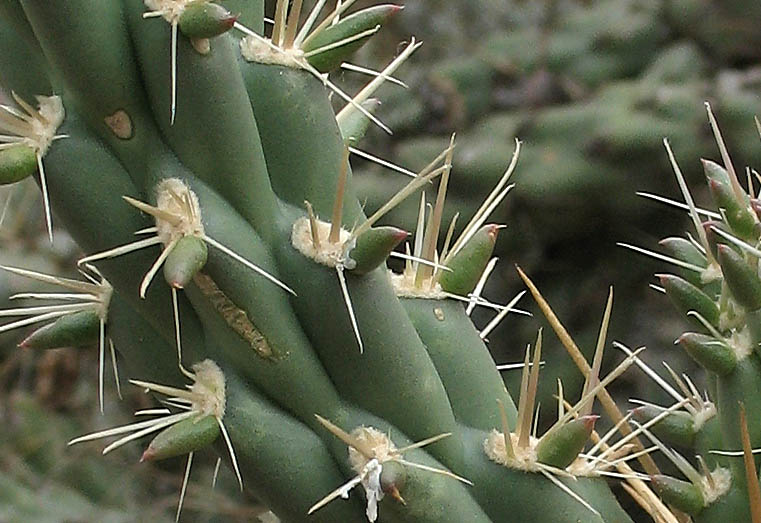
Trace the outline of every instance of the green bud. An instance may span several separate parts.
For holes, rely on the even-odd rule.
[[[682,411],[674,411],[653,425],[650,430],[660,439],[671,445],[674,445],[686,448],[692,448],[696,433],[693,418],[689,413]],[[642,424],[646,423],[662,414],[665,410],[649,405],[645,405],[632,410],[634,418]]]
[[[208,255],[208,248],[206,244],[202,239],[195,236],[185,236],[179,240],[167,257],[163,268],[166,281],[172,288],[182,289],[190,282],[197,272],[203,268],[206,263]]]
[[[663,274],[658,276],[663,287],[677,310],[686,316],[688,312],[693,311],[697,312],[713,326],[718,326],[719,320],[719,308],[715,302],[699,288],[687,281],[677,276],[668,274]]]
[[[693,516],[699,514],[705,506],[703,495],[700,489],[692,483],[680,480],[664,475],[651,476],[651,484],[662,499],[668,504],[672,505],[676,508]]]
[[[482,226],[451,260],[446,265],[452,270],[440,272],[439,282],[443,290],[455,294],[464,296],[471,292],[475,287],[491,257],[494,249],[499,228],[493,224]]]
[[[719,208],[724,210],[725,217],[733,232],[738,236],[745,239],[753,238],[755,231],[757,222],[748,205],[747,197],[744,201],[738,201],[735,193],[729,184],[721,183],[715,180],[709,180],[708,185],[715,203]]]
[[[370,124],[370,119],[360,111],[355,110],[350,112],[346,118],[342,118],[339,124],[340,130],[345,146],[356,146],[364,136]],[[371,98],[359,104],[372,115],[381,103],[378,99]]]
[[[552,466],[563,469],[572,463],[583,449],[590,435],[599,416],[593,415],[580,417],[556,428],[552,428],[543,435],[536,447],[537,461]]]
[[[342,19],[336,24],[327,27],[305,41],[301,49],[305,52],[307,61],[320,72],[329,72],[335,69],[368,41],[370,35],[350,41],[342,45],[311,55],[309,53],[351,38],[364,32],[383,25],[392,15],[401,10],[401,6],[388,4],[371,7],[352,14]]]
[[[0,185],[12,184],[26,178],[32,174],[37,170],[37,162],[36,151],[31,147],[22,144],[0,150]]]
[[[19,344],[20,347],[34,349],[51,349],[67,347],[76,347],[92,345],[98,342],[100,329],[100,317],[93,311],[79,311],[59,318],[54,322],[37,329]]]
[[[678,342],[693,359],[704,368],[709,371],[721,375],[727,375],[733,371],[737,363],[737,358],[734,352],[726,343],[711,336],[695,333],[684,333],[679,337]]]
[[[741,255],[728,246],[721,244],[717,248],[717,259],[722,269],[722,273],[725,281],[734,299],[741,305],[750,311],[754,311],[761,308],[761,283],[754,269],[752,269]]]
[[[705,175],[708,182],[713,181],[723,184],[730,185],[730,179],[727,171],[722,166],[710,160],[701,159]]]
[[[385,262],[389,255],[398,244],[408,236],[407,232],[397,228],[388,226],[371,228],[357,238],[355,247],[350,251],[349,256],[355,263],[351,270],[355,274],[366,274],[379,266]]]
[[[179,28],[182,33],[189,38],[210,38],[224,33],[233,27],[238,17],[233,15],[226,9],[218,4],[200,0],[187,5],[179,18]]]
[[[181,421],[160,432],[151,442],[139,461],[152,461],[170,458],[199,450],[212,444],[221,432],[216,418],[212,415],[194,417]]]

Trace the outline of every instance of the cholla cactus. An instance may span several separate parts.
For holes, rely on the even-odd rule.
[[[353,188],[350,157],[368,122],[384,125],[372,114],[372,93],[418,46],[413,42],[379,74],[372,81],[353,98],[343,93],[328,76],[398,8],[382,5],[343,16],[353,2],[342,2],[325,14],[320,0],[300,24],[301,1],[277,1],[273,31],[264,37],[261,1],[228,1],[240,17],[209,1],[10,0],[2,3],[0,81],[29,115],[31,96],[60,97],[65,116],[44,145],[33,150],[52,208],[104,277],[93,307],[102,341],[106,325],[136,385],[162,395],[166,408],[140,412],[159,417],[73,439],[72,443],[133,432],[106,447],[110,450],[160,430],[143,455],[146,460],[188,454],[187,478],[193,453],[212,447],[227,455],[242,486],[252,491],[284,521],[503,521],[630,521],[600,476],[615,466],[637,499],[661,520],[674,518],[626,462],[636,456],[656,473],[637,439],[663,419],[657,416],[633,433],[604,387],[637,358],[630,354],[610,376],[599,380],[610,302],[593,364],[572,353],[588,382],[579,404],[567,407],[560,392],[560,421],[541,437],[532,434],[540,350],[538,341],[531,373],[526,367],[517,410],[483,341],[491,327],[479,332],[467,317],[474,306],[497,308],[496,322],[514,307],[520,296],[504,307],[480,297],[499,227],[485,221],[507,193],[519,153],[458,240],[453,240],[454,224],[442,249],[436,249],[452,162],[452,143],[375,215],[366,218]],[[375,227],[385,211],[439,175],[439,193],[430,214],[422,201],[418,231],[404,275],[390,276],[384,262],[406,234],[392,227]],[[593,430],[592,401],[597,396],[625,436],[608,447],[613,431],[599,437]],[[7,147],[0,150],[5,183],[30,174],[28,162],[15,163]],[[359,484],[364,487],[365,501],[352,492],[347,502],[329,502]],[[347,101],[336,115],[329,100],[332,91]],[[165,279],[149,285],[163,265]],[[78,334],[68,327],[66,344]],[[583,453],[589,436],[597,443]],[[181,389],[182,375],[193,383]]]
[[[759,358],[758,311],[761,307],[761,281],[759,277],[759,217],[752,169],[747,169],[747,188],[742,187],[709,104],[705,103],[724,166],[709,160],[702,161],[708,187],[717,211],[703,209],[696,206],[668,142],[664,140],[684,202],[669,202],[689,211],[695,230],[684,237],[670,237],[659,242],[667,254],[622,244],[678,267],[678,274],[659,274],[660,284],[652,286],[667,295],[689,322],[694,332],[684,332],[675,342],[709,373],[709,388],[702,395],[687,375],[678,376],[670,367],[666,366],[681,393],[642,363],[643,369],[684,407],[671,413],[652,427],[649,437],[655,440],[688,481],[661,475],[653,476],[653,485],[666,501],[700,521],[712,521],[721,517],[747,521],[761,519],[761,495],[753,448],[761,445],[761,434],[757,416],[751,415],[758,410],[758,384],[761,379],[761,365]],[[641,422],[663,415],[665,408],[642,401],[642,406],[635,410],[635,417]],[[667,444],[684,449],[697,458],[692,464]]]

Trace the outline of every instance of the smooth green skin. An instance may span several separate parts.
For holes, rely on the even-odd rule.
[[[696,435],[693,418],[689,413],[682,411],[674,411],[660,421],[653,425],[650,429],[657,437],[669,445],[675,445],[684,448],[693,448]],[[634,410],[634,416],[636,420],[643,424],[653,419],[664,411],[661,409],[649,406],[641,406]]]
[[[679,237],[670,237],[662,240],[658,243],[666,250],[666,253],[677,259],[705,268],[707,265],[707,261],[705,257],[689,240]],[[701,287],[702,283],[700,278],[700,274],[694,271],[684,269],[679,272],[682,277],[694,285]]]
[[[708,186],[713,199],[717,207],[725,211],[726,220],[735,234],[744,239],[753,239],[757,236],[755,232],[757,221],[748,206],[748,202],[744,201],[738,202],[735,194],[731,186],[727,183],[722,183],[715,180],[708,180]]]
[[[25,145],[17,145],[4,150],[0,151],[0,185],[11,184],[22,180],[33,174],[37,169],[36,153],[34,149]]]
[[[721,266],[724,279],[734,299],[741,305],[750,311],[755,311],[761,308],[761,281],[756,274],[754,269],[750,267],[743,257],[731,248],[725,245],[717,245],[718,261]]]
[[[747,312],[745,316],[745,321],[750,334],[751,339],[754,345],[754,349],[757,355],[761,358],[761,310],[757,310],[755,311]]]
[[[705,369],[719,375],[727,375],[733,371],[737,363],[737,358],[733,350],[727,345],[711,336],[695,333],[684,333],[678,340],[679,343],[692,358]]]
[[[24,348],[37,349],[52,349],[66,347],[80,347],[98,343],[100,328],[100,317],[93,311],[80,311],[63,317],[34,331],[19,345]]]
[[[586,417],[573,420],[564,425],[549,431],[542,436],[536,448],[538,462],[562,469],[570,465],[584,448],[594,427],[595,417]]]
[[[281,521],[298,523],[315,521],[329,523],[340,521],[364,521],[364,505],[355,495],[348,500],[335,501],[310,516],[306,515],[312,505],[346,481],[331,455],[314,432],[258,396],[225,368],[227,380],[227,400],[226,413],[223,421],[235,446],[236,455],[244,475],[244,485],[276,513]],[[219,437],[216,450],[223,459],[229,459],[228,451]]]
[[[142,460],[160,460],[183,455],[200,450],[212,444],[220,434],[220,429],[216,418],[212,414],[201,417],[195,417],[184,420],[160,432],[151,442],[143,455]]]
[[[447,264],[451,271],[443,271],[439,279],[442,289],[448,292],[462,296],[465,296],[473,290],[484,271],[493,253],[498,230],[494,224],[482,226],[474,235]]]
[[[713,326],[718,326],[719,318],[719,309],[716,303],[700,289],[686,280],[674,275],[660,275],[660,281],[668,297],[679,312],[686,316],[688,312],[693,311],[697,312]]]
[[[344,17],[336,24],[329,26],[313,37],[304,42],[302,50],[307,53],[351,37],[365,31],[384,24],[390,16],[400,10],[400,6],[392,5],[378,5],[356,12]],[[340,46],[314,55],[307,58],[308,62],[319,71],[323,73],[330,72],[337,68],[355,52],[370,40],[370,35]]]
[[[700,489],[691,483],[662,475],[652,477],[651,483],[658,494],[665,502],[684,512],[694,516],[700,513],[704,507],[704,499]]]
[[[118,158],[140,188],[151,182],[145,178],[148,164],[154,159],[153,149],[160,140],[150,113],[126,25],[122,15],[122,2],[94,2],[90,0],[51,1],[23,0],[22,5],[46,58],[50,64],[55,64],[54,73],[64,88],[64,104],[69,112],[76,111],[90,128]],[[104,118],[123,110],[130,118],[133,133],[129,139],[118,138],[106,123]],[[87,50],[86,60],[82,55],[83,48]],[[89,16],[79,16],[85,12]]]
[[[401,302],[426,348],[445,386],[456,420],[461,423],[485,431],[501,427],[501,419],[497,400],[501,401],[505,409],[510,427],[514,429],[517,416],[516,408],[505,387],[496,365],[461,303],[449,299],[441,300],[402,298]],[[437,317],[438,310],[443,319]]]
[[[701,454],[712,471],[717,465],[728,467],[728,463],[732,458],[711,454],[709,450],[721,448],[722,444],[721,423],[716,415],[705,422],[701,428],[697,431],[692,448],[694,448],[696,454]]]
[[[21,96],[24,100],[33,101],[36,95],[52,95],[53,91],[42,51],[25,16],[20,3],[16,0],[0,0],[0,48],[4,49],[3,58],[0,62],[0,76],[3,80],[3,85]]]
[[[758,385],[761,381],[761,363],[755,353],[738,362],[735,372],[727,376],[719,376],[718,381],[718,388],[716,402],[722,432],[724,449],[738,450],[743,448],[740,430],[739,402],[743,402],[747,413],[747,421],[751,444],[755,449],[761,441],[761,418],[751,413],[761,412],[761,397],[758,393]],[[745,481],[743,460],[738,457],[730,461],[734,480],[745,486]]]
[[[263,34],[264,0],[223,0],[223,5],[232,13],[239,16],[238,22],[246,27],[259,34]]]
[[[712,523],[718,521],[751,521],[750,505],[747,493],[743,484],[739,485],[734,481],[729,491],[723,496],[707,507],[694,518],[695,523]]]
[[[355,264],[351,270],[352,274],[358,275],[367,274],[385,263],[391,253],[399,244],[403,240],[408,236],[407,232],[395,227],[385,226],[371,228],[357,238],[355,247],[350,251],[349,256]]]
[[[200,1],[189,5],[180,16],[178,24],[182,34],[190,38],[211,38],[230,30],[235,20],[234,15],[220,5],[212,2],[208,2]]]
[[[191,282],[194,275],[205,266],[208,258],[208,248],[205,242],[201,239],[194,236],[187,236],[180,239],[166,258],[163,268],[164,276],[167,283],[171,286],[180,289],[185,287]]]
[[[342,138],[347,146],[356,146],[362,140],[370,126],[371,120],[360,111],[354,110],[343,119],[339,125]],[[381,104],[380,100],[374,98],[370,98],[361,104],[362,107],[372,114],[374,114],[376,110]]]
[[[328,91],[321,82],[306,72],[279,66],[250,63],[240,58],[240,67],[255,115],[273,189],[281,199],[297,208],[303,208],[305,199],[311,203],[316,214],[324,219],[331,216],[344,146],[332,107],[327,97]],[[363,217],[351,183],[350,171],[343,212],[343,223],[348,230]]]

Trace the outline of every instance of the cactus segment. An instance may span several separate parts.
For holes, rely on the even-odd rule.
[[[513,400],[507,392],[493,360],[461,304],[449,299],[442,300],[413,298],[401,298],[402,303],[426,348],[445,386],[455,416],[459,423],[487,431],[500,426],[499,412],[494,407],[494,400],[501,401],[506,411],[510,427],[515,427],[516,410]]]
[[[370,7],[354,13],[325,28],[318,32],[313,33],[303,41],[301,48],[307,61],[316,69],[322,73],[327,73],[339,67],[343,61],[348,58],[368,41],[390,17],[399,11],[403,7],[389,4]]]
[[[214,38],[212,47],[208,55],[200,56],[184,37],[178,41],[178,82],[182,87],[174,125],[166,118],[156,120],[160,134],[144,145],[145,149],[177,157],[188,170],[204,181],[232,203],[234,208],[252,224],[260,235],[270,238],[273,222],[271,217],[277,214],[277,206],[270,182],[257,126],[240,72],[237,66],[238,54],[234,38],[228,34]],[[143,104],[157,113],[171,112],[170,100],[166,93],[169,68],[168,55],[155,53],[156,48],[170,45],[169,36],[165,26],[148,23],[143,19],[139,3],[131,3],[125,7],[128,26],[135,42],[136,58],[141,68],[142,78],[149,103]],[[143,183],[143,188],[149,195],[159,178],[168,177],[159,171],[154,178]],[[158,145],[166,141],[173,151],[156,151]],[[219,118],[227,111],[235,111],[237,118]]]

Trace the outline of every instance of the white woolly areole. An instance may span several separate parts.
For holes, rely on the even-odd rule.
[[[168,22],[171,24],[178,23],[180,17],[187,7],[188,5],[197,0],[144,0],[145,6],[153,12],[158,13]]]
[[[345,255],[345,249],[351,236],[349,232],[341,227],[338,242],[332,244],[329,239],[331,224],[315,218],[317,233],[320,242],[319,249],[314,245],[309,217],[302,217],[295,221],[292,230],[291,242],[294,247],[305,256],[322,265],[334,268],[339,265],[351,268],[351,264]]]
[[[438,282],[431,286],[430,279],[425,280],[420,286],[415,285],[415,271],[412,271],[399,274],[389,271],[393,287],[398,297],[409,298],[443,300],[447,298],[447,294],[443,290]]]
[[[731,485],[731,474],[729,469],[718,467],[710,473],[711,477],[711,481],[706,477],[702,477],[700,488],[701,488],[703,494],[705,506],[707,506],[715,501],[726,493],[729,489]]]
[[[192,410],[202,413],[204,415],[212,415],[220,421],[225,415],[226,397],[225,378],[223,373],[216,363],[209,358],[193,365],[194,382],[190,389],[194,397],[192,401]]]
[[[354,471],[358,473],[367,498],[366,515],[370,522],[376,521],[378,513],[378,502],[382,500],[384,496],[381,486],[380,477],[382,470],[382,464],[398,456],[397,447],[386,434],[372,427],[358,427],[350,434],[371,449],[374,457],[370,459],[352,447],[349,447],[349,460]]]
[[[378,502],[382,500],[384,496],[381,486],[380,478],[382,470],[382,466],[376,458],[369,461],[362,471],[361,478],[361,483],[365,491],[367,500],[366,511],[366,515],[369,522],[376,522],[378,515]]]
[[[303,64],[305,60],[304,53],[301,49],[295,48],[283,49],[272,44],[270,40],[263,40],[249,35],[240,40],[240,45],[241,53],[244,59],[250,62],[273,65],[279,65],[296,69],[305,69]]]
[[[754,341],[753,343],[750,331],[747,327],[738,332],[733,331],[730,337],[727,341],[729,346],[733,351],[738,361],[741,361],[745,359],[753,353]]]
[[[353,430],[351,434],[356,439],[372,449],[373,453],[373,457],[369,458],[350,446],[349,449],[349,460],[354,471],[360,473],[371,459],[377,459],[381,464],[398,456],[397,447],[386,434],[372,427],[366,427],[362,426]]]
[[[104,277],[98,285],[95,295],[97,299],[95,308],[95,312],[102,321],[106,322],[111,299],[113,294],[113,287]]]
[[[532,472],[536,472],[540,470],[537,461],[536,449],[539,439],[532,436],[529,439],[529,444],[527,448],[522,447],[518,445],[518,436],[514,433],[509,434],[515,455],[515,457],[509,456],[506,448],[503,433],[493,429],[484,441],[483,446],[484,451],[489,459],[497,463],[512,468]]]
[[[703,402],[703,408],[697,410],[693,416],[694,429],[696,432],[701,429],[706,422],[712,418],[717,414],[717,410],[713,402]]]
[[[39,105],[38,111],[42,119],[35,118],[32,122],[32,136],[26,136],[31,141],[33,141],[40,155],[44,155],[54,138],[57,130],[63,122],[65,115],[65,111],[60,96],[54,96],[48,97],[42,96],[37,97]]]
[[[65,118],[65,111],[60,96],[37,96],[38,106],[37,110],[14,94],[14,98],[23,111],[3,107],[4,111],[0,112],[0,135],[7,135],[0,138],[0,143],[5,147],[17,144],[23,144],[35,150],[40,157],[44,156],[52,142],[56,139],[64,137],[55,134]]]
[[[173,240],[177,240],[185,236],[203,237],[204,233],[199,202],[196,195],[182,180],[175,178],[169,178],[158,183],[156,187],[156,206],[159,210],[173,215],[176,219],[163,218],[156,216],[157,235],[165,245]]]

